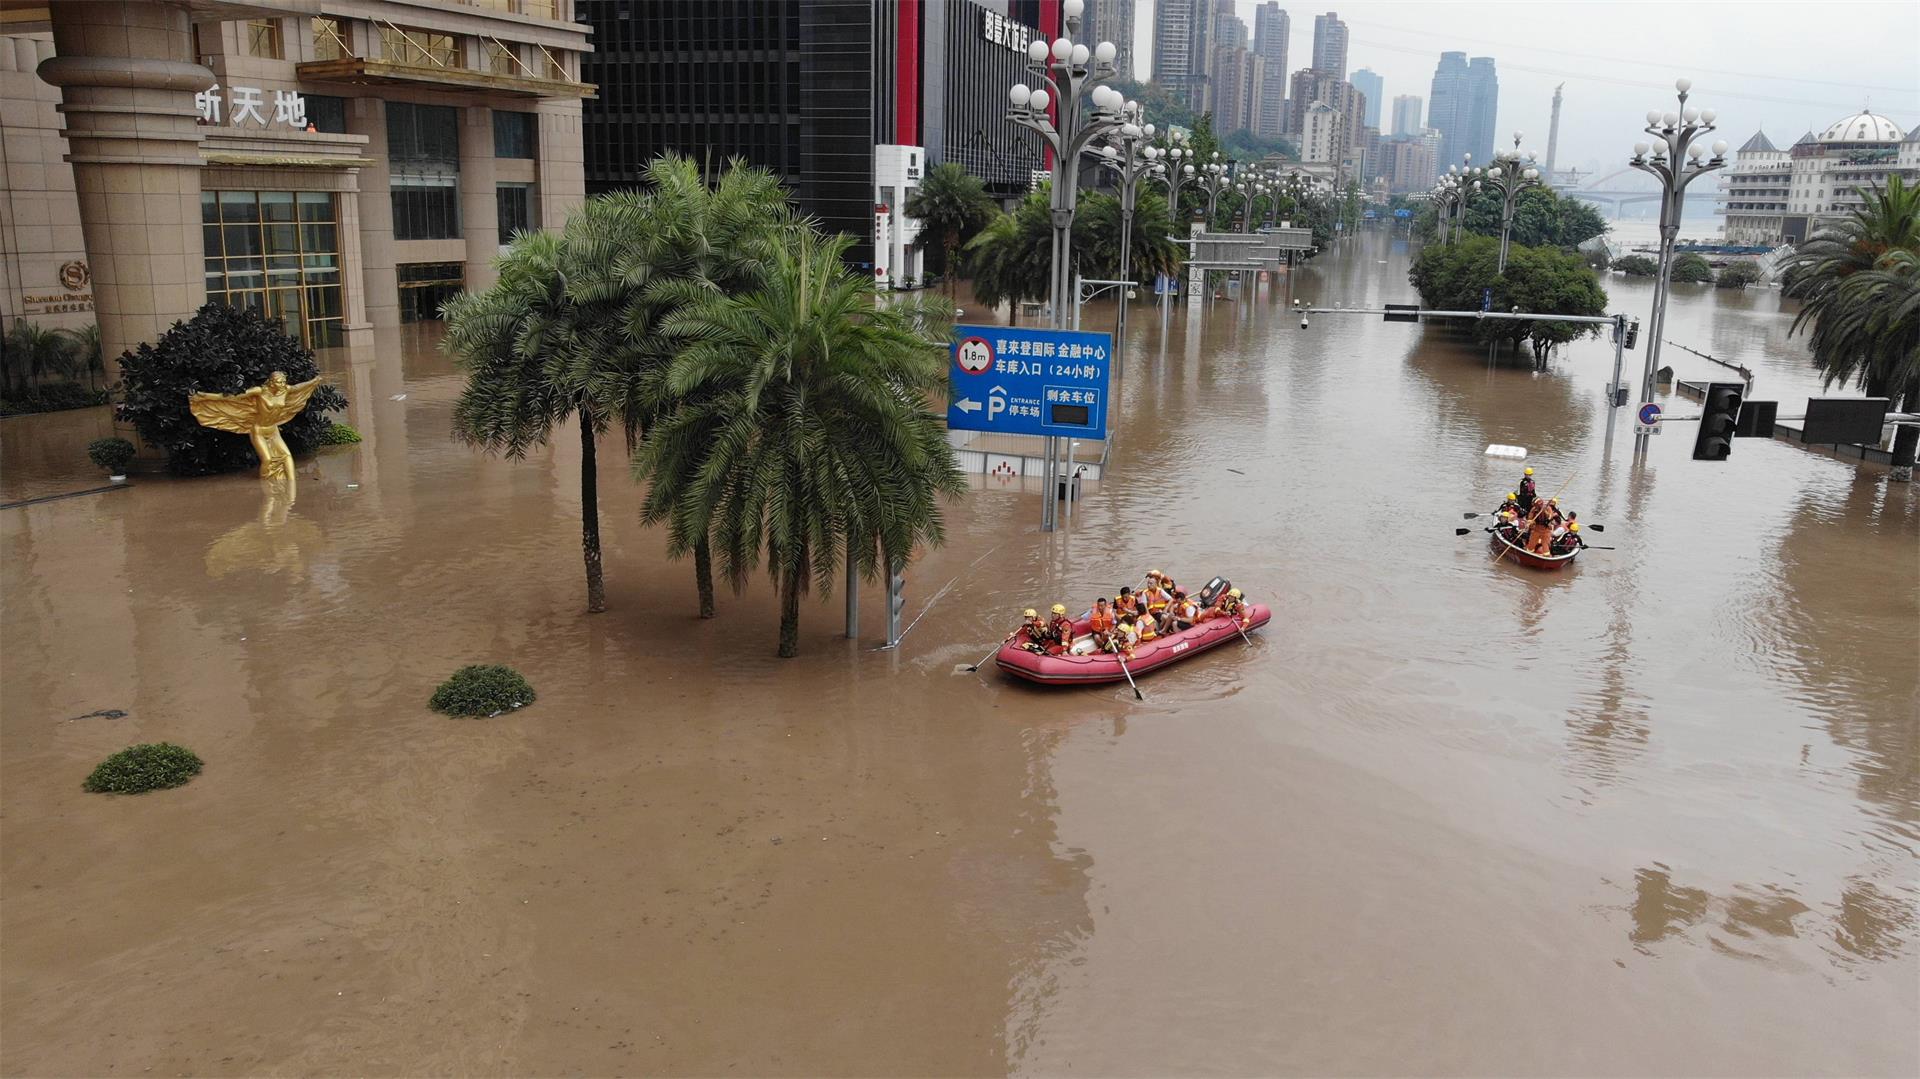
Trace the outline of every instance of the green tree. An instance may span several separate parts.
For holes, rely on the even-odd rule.
[[[1511,247],[1506,273],[1498,273],[1498,240],[1492,237],[1470,236],[1459,242],[1423,247],[1408,274],[1426,307],[1445,310],[1478,310],[1485,290],[1492,289],[1492,307],[1496,310],[1591,316],[1604,315],[1607,296],[1596,275],[1579,257],[1556,248]],[[1531,345],[1536,366],[1543,366],[1557,345],[1597,331],[1592,325],[1544,319],[1510,320],[1475,320],[1471,324],[1475,339],[1485,342],[1506,340],[1517,347],[1522,341]]]
[[[28,388],[50,376],[69,377],[75,370],[75,349],[73,339],[64,331],[44,329],[22,318],[17,319],[0,344],[0,359],[4,359],[4,375],[7,386],[17,395],[23,394]]]
[[[1116,279],[1120,271],[1121,210],[1118,197],[1100,193],[1083,195],[1074,224],[1074,261],[1083,276]],[[1182,261],[1182,249],[1168,238],[1173,230],[1164,198],[1148,190],[1137,195],[1132,225],[1130,272],[1136,282],[1151,282],[1158,273],[1175,274]]]
[[[1629,255],[1614,259],[1612,269],[1620,271],[1630,276],[1652,277],[1658,273],[1658,264],[1656,260],[1643,255]]]
[[[1686,283],[1711,283],[1715,277],[1712,268],[1703,256],[1692,252],[1685,252],[1674,257],[1670,273],[1670,279],[1675,282]]]
[[[603,397],[609,381],[593,376],[597,360],[625,350],[615,307],[607,303],[586,303],[568,278],[589,279],[560,233],[521,232],[496,261],[498,281],[486,290],[459,294],[443,306],[446,330],[441,346],[464,370],[468,381],[453,409],[454,435],[486,451],[519,460],[529,449],[546,444],[554,429],[570,419],[577,423],[581,444],[580,478],[582,545],[589,613],[606,610],[598,513],[596,439],[618,407]]]
[[[1010,304],[1010,324],[1017,325],[1020,302],[1048,298],[1051,278],[1051,252],[1050,186],[1044,183],[1012,212],[998,215],[965,246],[974,292],[980,301],[994,308],[1003,302]]]
[[[800,598],[817,583],[829,589],[838,558],[852,548],[852,561],[868,574],[905,562],[915,547],[943,540],[938,496],[955,497],[965,489],[942,424],[925,402],[943,385],[948,353],[927,308],[882,304],[870,279],[847,270],[842,261],[849,238],[823,238],[808,230],[795,234],[775,252],[761,286],[748,292],[708,297],[667,320],[662,329],[685,345],[672,361],[667,380],[680,404],[649,430],[636,457],[635,474],[650,478],[644,513],[682,535],[711,534],[728,579],[739,589],[763,561],[781,596],[779,656],[797,654]]]
[[[1841,221],[1810,238],[1781,266],[1782,291],[1805,301],[1789,332],[1809,331],[1808,341],[1814,365],[1822,372],[1825,384],[1856,384],[1870,396],[1884,396],[1913,405],[1920,402],[1920,377],[1916,377],[1915,320],[1920,318],[1913,305],[1914,261],[1920,257],[1920,191],[1893,175],[1884,186],[1863,190],[1864,203]]]
[[[1715,281],[1716,287],[1738,290],[1743,290],[1749,286],[1764,281],[1764,275],[1756,264],[1749,262],[1733,262],[1720,269]]]
[[[1510,237],[1512,243],[1527,246],[1552,246],[1571,249],[1609,230],[1607,223],[1591,205],[1571,196],[1563,197],[1551,187],[1539,186],[1524,190],[1516,196],[1513,222]],[[1465,232],[1499,237],[1503,202],[1497,192],[1485,188],[1469,197],[1464,218]],[[1432,200],[1428,200],[1414,218],[1413,233],[1419,237],[1430,240],[1436,233],[1437,209]]]
[[[992,220],[998,208],[986,192],[981,179],[969,173],[958,163],[948,162],[933,167],[927,171],[919,186],[909,193],[904,208],[906,215],[918,219],[940,239],[941,271],[948,276],[948,298],[954,297],[955,255],[958,245]]]

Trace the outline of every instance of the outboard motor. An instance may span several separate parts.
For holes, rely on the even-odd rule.
[[[1218,598],[1231,588],[1231,582],[1223,577],[1216,576],[1209,581],[1199,594],[1198,601],[1203,608],[1213,606]]]

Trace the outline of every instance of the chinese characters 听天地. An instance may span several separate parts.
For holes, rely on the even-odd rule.
[[[264,127],[282,123],[297,130],[304,130],[309,126],[305,100],[297,91],[274,90],[272,94],[272,120],[268,119],[262,109],[266,103],[261,88],[236,86],[229,87],[227,97],[223,100],[220,85],[215,85],[195,95],[195,103],[201,121],[210,124],[222,124],[223,105],[231,126],[242,126],[242,122],[250,118],[255,124]]]

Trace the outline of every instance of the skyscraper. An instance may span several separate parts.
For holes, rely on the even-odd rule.
[[[1498,86],[1494,59],[1490,57],[1474,57],[1471,61],[1466,77],[1466,96],[1462,119],[1465,141],[1461,148],[1472,153],[1474,162],[1490,162],[1495,144]]]
[[[1338,18],[1337,13],[1331,12],[1315,17],[1312,65],[1314,69],[1330,73],[1344,81],[1346,76],[1348,53],[1348,26]]]
[[[1257,91],[1255,133],[1264,137],[1279,137],[1285,130],[1285,105],[1290,29],[1289,15],[1276,0],[1268,0],[1255,10],[1254,50],[1263,60],[1261,84]]]
[[[1393,100],[1391,118],[1391,135],[1395,137],[1419,135],[1422,127],[1422,115],[1423,99],[1413,95],[1398,95]]]
[[[1154,29],[1152,79],[1170,88],[1192,111],[1202,112],[1210,110],[1209,79],[1216,8],[1214,0],[1158,0],[1154,7]]]
[[[1136,77],[1133,64],[1136,0],[1087,0],[1083,24],[1092,31],[1087,36],[1092,42],[1111,41],[1116,47],[1115,65],[1122,78],[1133,81]]]
[[[1467,148],[1464,138],[1468,64],[1465,52],[1442,52],[1431,86],[1428,110],[1428,126],[1440,132],[1442,137],[1441,153],[1437,165],[1440,172],[1460,163],[1462,154]]]
[[[1214,104],[1212,112],[1214,130],[1222,136],[1249,129],[1253,118],[1252,95],[1257,74],[1264,67],[1259,57],[1244,48],[1221,45],[1215,50],[1211,83]]]
[[[1381,76],[1367,68],[1362,68],[1352,73],[1348,80],[1354,87],[1366,95],[1367,102],[1365,120],[1366,126],[1379,128],[1383,99],[1383,81]]]
[[[1216,50],[1222,48],[1235,48],[1246,49],[1250,42],[1248,29],[1244,21],[1237,16],[1233,0],[1216,0],[1215,29],[1214,46]]]

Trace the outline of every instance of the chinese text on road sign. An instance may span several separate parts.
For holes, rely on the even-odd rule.
[[[1106,438],[1110,335],[1105,333],[989,326],[959,326],[955,328],[947,421],[950,428],[1008,434]]]

